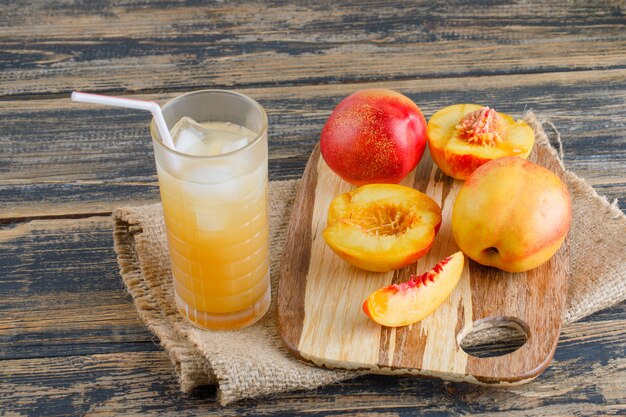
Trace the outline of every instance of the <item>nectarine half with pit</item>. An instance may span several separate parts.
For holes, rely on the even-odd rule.
[[[489,162],[481,166],[468,177],[455,199],[452,216],[452,230],[458,246],[464,253],[478,263],[488,266],[493,266],[508,272],[522,272],[535,268],[550,259],[563,243],[569,230],[572,216],[572,208],[568,189],[558,176],[543,167],[517,157],[508,157]]]
[[[462,252],[457,252],[445,258],[429,271],[418,276],[412,275],[409,281],[384,287],[372,293],[364,302],[363,309],[368,316],[377,323],[389,327],[396,327],[410,325],[420,321],[436,310],[449,296],[458,283],[463,271],[464,259]]]
[[[331,202],[328,213],[327,226],[323,233],[323,238],[334,252],[353,266],[369,271],[384,272],[400,268],[415,262],[430,249],[441,222],[441,210],[437,203],[425,194],[409,187],[393,184],[372,184],[362,186],[337,197]]]
[[[356,92],[342,100],[333,111],[322,130],[320,138],[320,149],[323,158],[332,171],[347,182],[357,186],[372,183],[399,183],[420,161],[426,146],[426,121],[418,106],[409,98],[395,91],[386,89],[369,89]]]
[[[487,162],[494,159],[511,156],[518,156],[525,159],[529,156],[534,144],[534,131],[522,120],[515,120],[507,114],[500,113],[488,107],[474,104],[458,104],[443,108],[435,113],[428,122],[428,143],[431,156],[440,169],[446,174],[454,178],[464,180],[477,168]]]

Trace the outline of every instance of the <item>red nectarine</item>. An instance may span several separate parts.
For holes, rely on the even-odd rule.
[[[426,122],[418,106],[407,97],[395,91],[384,89],[371,89],[357,92],[342,100],[333,111],[322,130],[320,140],[320,150],[325,161],[336,174],[346,181],[356,186],[371,183],[399,183],[419,162],[423,154],[427,138]]]

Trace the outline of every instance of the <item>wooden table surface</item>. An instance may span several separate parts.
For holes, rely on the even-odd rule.
[[[472,414],[481,415],[626,415],[626,302],[564,327],[553,364],[535,381],[518,389],[500,390],[405,377],[366,376],[313,391],[290,393],[218,407],[210,386],[190,394],[180,394],[170,361],[150,332],[142,325],[122,284],[112,246],[111,210],[117,206],[158,201],[159,193],[145,113],[70,103],[68,96],[72,89],[153,99],[163,102],[183,92],[206,88],[236,89],[259,100],[270,116],[270,179],[300,178],[307,159],[331,110],[343,97],[359,89],[381,86],[398,90],[419,103],[427,118],[441,106],[462,102],[484,103],[517,116],[530,107],[560,130],[566,165],[610,199],[619,198],[622,211],[626,195],[626,3],[617,1],[558,2],[492,1],[478,7],[465,1],[357,2],[202,2],[189,0],[95,1],[0,1],[0,346],[0,415],[164,414],[169,415],[366,415],[370,416]]]

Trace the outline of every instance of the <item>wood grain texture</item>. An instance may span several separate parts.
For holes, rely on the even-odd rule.
[[[431,250],[415,264],[401,270],[384,273],[368,272],[351,266],[333,253],[322,237],[329,205],[334,198],[354,188],[330,170],[315,147],[297,193],[286,241],[292,255],[284,260],[278,296],[281,337],[290,351],[297,356],[321,366],[351,369],[364,369],[381,374],[412,374],[438,377],[449,380],[506,385],[528,382],[540,374],[550,362],[557,345],[565,303],[569,262],[569,245],[567,240],[552,258],[534,270],[513,274],[481,266],[468,260],[459,283],[450,296],[435,312],[415,326],[393,329],[381,327],[362,314],[362,302],[374,291],[398,280],[406,281],[411,273],[427,271],[440,260],[458,250],[450,227],[454,198],[464,182],[450,180],[435,166],[427,151],[418,166],[402,183],[426,193],[442,207],[442,224]],[[467,354],[457,342],[476,329],[502,322],[522,328],[529,340],[519,349],[509,354],[490,357],[478,357]],[[545,147],[536,146],[528,159],[549,169],[562,177],[564,173],[554,154]]]
[[[382,82],[368,84],[259,88],[240,90],[256,99],[267,109],[270,122],[270,179],[299,178],[312,149],[318,141],[322,126],[335,105],[343,98],[356,90],[372,87],[387,87],[403,92],[419,104],[427,117],[450,103],[475,102],[489,104],[502,111],[518,117],[526,107],[534,109],[540,117],[553,122],[560,132],[564,145],[566,166],[589,181],[608,197],[622,199],[620,207],[624,208],[626,192],[626,149],[623,137],[626,126],[622,107],[626,99],[626,70],[611,70],[568,73],[519,75]],[[4,123],[0,138],[0,218],[87,213],[106,213],[118,206],[158,201],[159,195],[146,115],[138,111],[130,111],[73,103],[67,99],[5,102],[0,107],[0,119]],[[165,102],[179,93],[165,93],[138,97]],[[546,125],[547,133],[554,139],[555,133]]]
[[[63,356],[159,349],[153,341],[153,337],[140,320],[119,276],[112,240],[112,222],[108,216],[79,219],[39,220],[0,226],[0,295],[0,360],[49,356]]]
[[[302,216],[306,218],[312,217],[314,208],[314,201],[310,199],[304,194],[298,194],[294,202],[294,207],[298,207],[299,214],[292,213],[287,234],[301,236],[301,240],[289,240],[285,246],[284,253],[290,254],[282,264],[281,275],[294,275],[299,276],[306,275],[309,268],[311,243],[313,239],[308,222],[297,222],[297,217]],[[298,341],[300,340],[302,328],[298,326],[293,326],[293,323],[301,323],[304,318],[304,298],[306,289],[304,280],[288,281],[280,279],[278,287],[278,294],[285,294],[285,297],[277,297],[277,309],[285,313],[277,316],[277,321],[281,334],[289,334],[284,339],[290,351],[297,352]],[[316,147],[317,152],[314,151],[311,162],[307,166],[301,185],[307,189],[315,189],[318,175],[317,168],[320,155],[318,148]],[[285,308],[285,306],[300,306],[300,308]]]
[[[312,416],[319,417],[331,415],[404,416],[420,415],[443,416],[470,413],[474,415],[515,416],[541,415],[546,416],[580,415],[591,416],[623,415],[626,410],[623,400],[626,396],[624,381],[626,370],[623,341],[626,336],[626,303],[597,314],[582,322],[564,326],[561,341],[553,362],[546,372],[529,384],[504,390],[459,383],[447,383],[435,380],[370,375],[310,391],[288,393],[275,396],[270,400],[248,400],[226,408],[216,406],[213,388],[209,387],[187,394],[180,393],[165,352],[146,352],[73,355],[65,357],[45,357],[2,361],[0,369],[0,403],[2,412],[7,415],[153,415],[260,416]]]
[[[158,193],[145,116],[137,111],[124,114],[109,109],[71,105],[65,94],[74,89],[131,94],[162,101],[189,90],[222,86],[239,89],[261,101],[270,114],[270,179],[300,178],[326,117],[341,98],[358,89],[377,86],[399,89],[418,102],[427,116],[451,102],[485,102],[518,116],[525,106],[552,120],[561,132],[567,166],[591,182],[600,193],[626,201],[626,149],[624,145],[626,88],[624,3],[612,1],[576,2],[489,2],[489,7],[477,8],[468,2],[319,2],[312,4],[281,2],[200,2],[192,0],[19,1],[0,1],[0,271],[0,415],[299,415],[438,416],[461,414],[505,416],[546,415],[626,415],[624,403],[626,303],[564,328],[554,362],[538,379],[521,387],[503,390],[426,380],[369,376],[308,392],[279,394],[270,399],[246,401],[225,409],[216,405],[212,387],[182,395],[168,360],[139,321],[118,277],[110,242],[111,230],[106,215],[115,206],[157,201]],[[409,341],[398,333],[395,346]]]
[[[626,64],[626,35],[623,3],[608,0],[565,4],[559,2],[490,2],[487,7],[476,7],[470,2],[458,1],[439,3],[430,1],[310,2],[301,3],[273,2],[269,8],[264,2],[210,3],[190,1],[147,1],[111,0],[94,4],[79,1],[57,2],[29,2],[23,0],[1,3],[0,9],[0,96],[19,96],[69,92],[76,89],[113,92],[155,91],[163,88],[185,90],[211,87],[289,84],[321,84],[390,79],[411,79],[623,68]]]

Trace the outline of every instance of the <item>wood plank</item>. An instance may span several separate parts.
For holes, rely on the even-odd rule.
[[[191,90],[209,86],[220,87],[351,82],[470,75],[474,76],[616,68],[626,66],[626,24],[623,5],[609,0],[572,4],[533,2],[491,4],[487,7],[475,7],[472,3],[460,2],[444,6],[428,1],[315,2],[308,5],[274,1],[271,7],[259,1],[236,4],[155,1],[138,4],[127,0],[111,0],[104,4],[88,2],[2,2],[0,10],[0,97],[61,93],[79,89],[95,91],[147,92],[165,89]]]
[[[164,352],[115,353],[66,357],[7,360],[0,362],[0,396],[3,412],[24,413],[30,415],[82,415],[90,412],[99,414],[184,415],[231,416],[299,415],[314,416],[362,414],[370,416],[413,415],[417,412],[426,415],[472,414],[489,416],[562,415],[583,415],[588,416],[622,414],[626,411],[623,401],[625,397],[626,360],[624,356],[624,342],[626,334],[626,319],[609,319],[577,323],[564,327],[560,344],[553,363],[544,374],[530,384],[512,389],[496,389],[424,379],[377,376],[367,376],[314,390],[273,395],[271,400],[248,400],[225,408],[215,405],[213,388],[204,388],[191,394],[180,394],[168,357]]]
[[[80,219],[39,220],[0,228],[0,292],[2,299],[0,306],[0,359],[29,358],[47,356],[67,356],[156,349],[152,335],[140,321],[121,281],[112,247],[112,225],[108,216]],[[606,321],[623,319],[626,314],[626,302],[587,319]]]
[[[3,308],[0,320],[0,360],[45,357],[58,357],[119,352],[153,351],[161,349],[157,339],[141,322],[131,301],[118,304],[107,302],[106,298],[100,298],[100,304],[92,303],[91,307],[84,307],[77,301],[63,309],[53,308],[42,310],[28,310],[8,311]],[[24,296],[25,299],[37,302],[37,297]],[[107,294],[99,293],[100,297],[105,297]],[[70,299],[63,300],[68,304]]]
[[[93,217],[81,219],[41,220],[0,227],[0,292],[2,299],[0,306],[0,359],[51,356],[60,356],[157,349],[152,335],[139,319],[120,277],[113,247],[111,218],[107,217]]]
[[[595,185],[611,198],[619,197],[624,201],[626,182],[626,150],[623,145],[623,133],[626,127],[623,115],[623,104],[626,97],[626,69],[564,73],[400,81],[359,84],[245,89],[241,91],[259,100],[267,109],[270,119],[270,177],[274,179],[299,178],[324,123],[334,106],[344,97],[357,90],[375,86],[396,89],[406,94],[419,104],[427,117],[445,105],[462,102],[475,102],[492,105],[498,110],[519,116],[525,108],[530,108],[559,127],[564,144],[566,165]],[[66,99],[5,102],[0,109],[0,118],[5,122],[0,138],[0,219],[19,217],[81,213],[105,213],[117,206],[158,200],[158,190],[146,116],[142,113],[73,103]],[[176,93],[140,96],[163,102],[176,95]]]
[[[39,220],[15,225],[3,226],[0,230],[0,242],[2,246],[0,269],[0,274],[4,278],[0,281],[3,306],[14,308],[56,306],[64,308],[64,304],[56,302],[52,296],[49,303],[38,306],[26,304],[23,300],[24,292],[34,296],[57,293],[74,294],[78,297],[85,297],[85,306],[89,293],[101,291],[116,291],[123,288],[118,273],[113,246],[111,218],[106,217],[93,217],[84,219],[73,219],[50,221]],[[128,296],[124,294],[114,301],[130,300]]]

